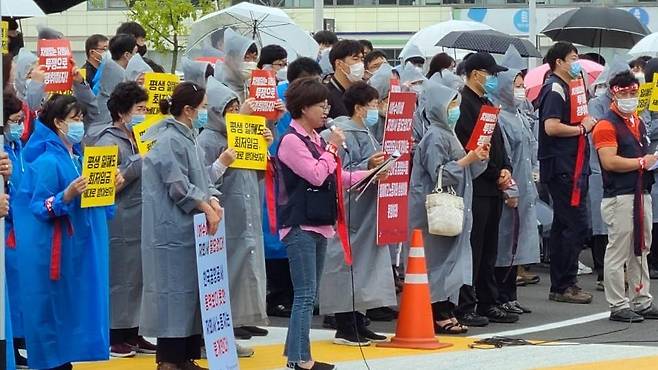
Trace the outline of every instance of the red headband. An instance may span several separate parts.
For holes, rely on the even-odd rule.
[[[612,91],[613,95],[614,94],[621,92],[629,92],[629,91],[634,93],[638,91],[639,87],[639,85],[637,84],[633,84],[627,87],[614,86],[609,89]]]

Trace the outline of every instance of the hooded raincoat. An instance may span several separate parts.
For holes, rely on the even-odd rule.
[[[118,64],[110,58],[104,57],[99,67],[94,79],[95,84],[93,91],[96,95],[96,103],[98,108],[98,114],[93,116],[85,115],[84,121],[85,123],[85,136],[91,138],[97,138],[98,134],[111,124],[112,120],[108,109],[107,108],[107,103],[111,94],[119,83],[123,82],[126,77],[126,71]]]
[[[108,297],[108,216],[114,207],[80,208],[80,196],[69,203],[63,201],[64,191],[72,181],[80,176],[82,164],[80,154],[75,148],[72,156],[55,131],[37,121],[35,129],[23,152],[26,169],[16,198],[14,218],[19,256],[21,291],[21,306],[30,308],[23,311],[24,331],[31,368],[43,369],[56,367],[68,362],[106,360],[109,356]]]
[[[225,210],[226,228],[226,242],[232,317],[234,327],[263,324],[267,323],[266,304],[266,275],[262,227],[261,202],[258,171],[233,168],[229,168],[214,185],[221,194],[220,201]],[[209,122],[199,137],[198,142],[205,155],[205,165],[210,166],[228,146],[226,134],[226,125],[223,113],[229,102],[237,98],[234,92],[210,77],[207,86],[209,117]]]
[[[184,77],[184,81],[190,81],[196,83],[196,84],[205,88],[206,84],[206,80],[205,75],[208,64],[207,62],[202,62],[194,61],[187,57],[182,57],[182,66]]]
[[[203,164],[203,153],[197,142],[194,130],[170,117],[161,122],[156,143],[142,161],[142,206],[141,239],[143,281],[142,304],[140,323],[140,334],[153,337],[182,338],[202,333],[197,275],[196,254],[193,217],[197,210],[198,203],[219,195],[210,182],[208,171]]]
[[[127,65],[125,72],[125,81],[137,81],[141,74],[149,72],[153,72],[152,68],[149,66],[139,54],[135,54],[130,60]]]
[[[345,192],[344,197],[347,223],[350,235],[350,243],[352,247],[354,286],[354,310],[352,303],[350,266],[345,265],[343,248],[340,239],[337,235],[328,241],[323,274],[321,279],[319,292],[321,313],[329,314],[356,311],[364,313],[368,309],[391,306],[395,306],[397,302],[389,248],[376,245],[377,225],[377,199],[378,185],[372,183],[357,202],[355,196]],[[332,122],[345,132],[345,142],[350,149],[349,153],[342,149],[338,150],[344,170],[351,172],[368,169],[368,159],[375,153],[381,150],[381,145],[367,128],[346,117],[340,117]],[[326,130],[322,134],[326,141],[330,131]]]
[[[238,97],[241,104],[247,98],[247,84],[251,75],[243,75],[243,69],[244,57],[247,51],[255,41],[247,38],[237,33],[231,29],[226,29],[224,36],[224,49],[225,55],[223,63],[219,60],[215,66],[215,78],[230,88]]]
[[[485,171],[487,162],[483,161],[476,162],[467,167],[462,167],[456,162],[467,154],[447,121],[447,108],[451,101],[459,97],[458,92],[430,81],[424,93],[432,97],[431,103],[425,106],[423,115],[428,121],[428,129],[417,147],[413,160],[410,187],[409,209],[410,229],[420,228],[423,234],[431,297],[431,302],[448,301],[457,304],[461,285],[472,285],[473,270],[470,237],[472,222],[472,197],[473,189],[472,180]],[[454,237],[446,237],[429,234],[425,201],[428,194],[432,193],[437,183],[438,173],[442,168],[444,188],[453,187],[458,196],[462,196],[464,203],[464,220],[462,233]]]
[[[497,259],[496,266],[501,267],[530,264],[539,262],[539,242],[538,225],[536,209],[537,191],[533,178],[533,170],[535,166],[533,159],[538,145],[526,116],[519,109],[521,102],[516,102],[514,95],[514,80],[521,71],[517,69],[511,69],[498,74],[499,87],[492,95],[493,103],[502,107],[497,121],[503,134],[507,154],[514,170],[513,177],[518,188],[518,207],[514,209],[503,205],[499,226]],[[516,255],[513,254],[513,243],[517,243]],[[518,227],[518,239],[515,241],[515,227]]]
[[[100,146],[118,146],[118,157],[119,169],[125,181],[123,188],[116,193],[116,201],[117,211],[116,215],[109,224],[110,240],[110,329],[126,329],[139,327],[142,290],[141,228],[141,177],[142,159],[131,137],[122,129],[113,125],[102,131],[95,145]]]
[[[28,73],[32,67],[36,64],[38,60],[37,56],[33,53],[25,49],[21,49],[16,57],[16,73],[15,80],[16,94],[19,99],[24,100],[27,94],[27,77]]]

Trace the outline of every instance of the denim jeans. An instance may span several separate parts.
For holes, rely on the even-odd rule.
[[[293,227],[283,240],[287,250],[290,270],[294,293],[293,303],[286,341],[284,355],[288,357],[288,363],[298,363],[312,360],[310,349],[310,326],[320,278],[323,270],[327,244],[327,239],[321,235],[313,232],[303,230],[298,227]]]

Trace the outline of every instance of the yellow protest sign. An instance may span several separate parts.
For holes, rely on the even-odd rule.
[[[236,150],[237,154],[237,158],[230,167],[235,168],[262,170],[266,170],[267,160],[267,142],[263,136],[263,132],[266,127],[266,119],[261,116],[253,116],[237,114],[226,114],[226,120],[228,147]]]
[[[9,24],[8,21],[2,21],[1,24],[1,29],[2,33],[1,37],[2,41],[2,54],[8,54],[8,40],[9,42],[8,35],[8,28]]]
[[[116,191],[115,184],[115,180],[118,164],[118,146],[105,146],[101,147],[86,147],[84,151],[84,158],[82,176],[87,178],[89,182],[87,190],[82,194],[81,201],[81,208],[105,206],[113,205],[115,202],[115,195]]]
[[[140,123],[133,126],[133,131],[138,150],[138,152],[144,157],[155,143],[155,140],[144,140],[143,136],[147,131],[151,127],[162,120],[166,116],[162,115],[147,115],[144,121]]]
[[[160,114],[159,105],[160,100],[171,97],[175,88],[179,83],[180,81],[178,76],[174,74],[148,72],[144,74],[144,88],[147,90],[149,98],[147,102],[147,114],[155,115]]]
[[[638,106],[636,111],[639,113],[649,108],[650,99],[652,94],[653,83],[643,83],[640,85],[639,96],[639,101]]]
[[[658,111],[658,73],[654,73],[652,83],[652,91],[649,106],[649,110],[652,111]]]

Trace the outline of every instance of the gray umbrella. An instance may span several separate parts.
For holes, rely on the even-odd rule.
[[[629,49],[645,36],[652,33],[629,12],[620,9],[605,7],[585,7],[568,11],[557,17],[547,26],[542,30],[543,34],[549,37],[554,41],[567,41],[592,47],[608,47]]]
[[[476,30],[474,31],[454,31],[449,33],[440,40],[436,45],[451,48],[469,50],[480,52],[487,52],[495,54],[505,54],[510,45],[514,45],[522,57],[541,57],[540,53],[529,41],[508,35],[498,31],[492,30]]]

